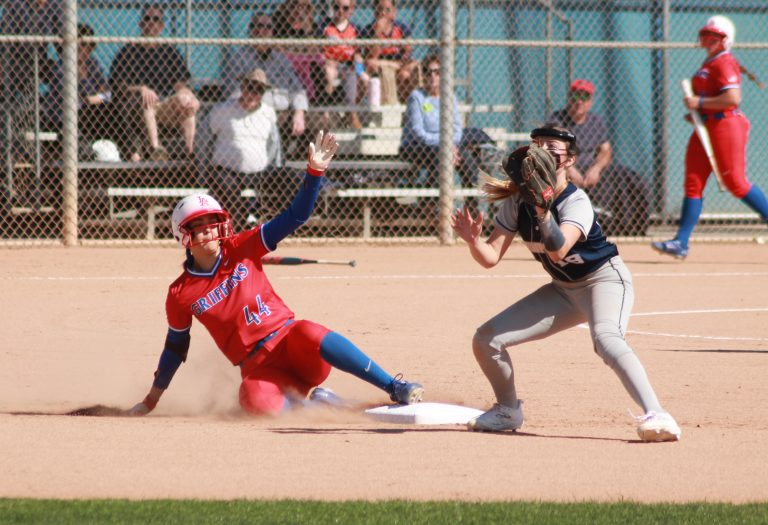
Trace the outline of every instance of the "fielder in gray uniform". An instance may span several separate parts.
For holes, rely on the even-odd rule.
[[[639,419],[638,434],[643,441],[674,441],[680,438],[681,430],[671,415],[663,409],[649,381],[643,366],[624,338],[634,299],[632,279],[614,244],[606,241],[587,194],[567,180],[566,171],[575,161],[578,151],[574,135],[565,128],[549,126],[533,130],[531,150],[535,149],[548,160],[551,184],[531,198],[529,173],[521,177],[521,161],[528,153],[528,148],[523,148],[511,154],[504,166],[510,181],[487,179],[483,188],[489,199],[500,203],[493,230],[487,240],[482,240],[483,215],[472,216],[467,208],[456,210],[452,217],[452,228],[468,245],[472,256],[482,267],[491,268],[499,262],[518,233],[534,256],[551,276],[552,281],[504,310],[478,328],[473,339],[474,354],[483,372],[491,383],[497,402],[492,408],[468,423],[470,430],[487,431],[517,430],[523,423],[521,404],[515,389],[513,367],[507,348],[527,342],[540,339],[584,322],[588,323],[595,351],[618,376],[630,396],[645,412]]]

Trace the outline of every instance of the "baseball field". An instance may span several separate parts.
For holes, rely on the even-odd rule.
[[[79,519],[106,504],[101,522],[122,523],[134,515],[125,507],[141,504],[149,517],[165,511],[180,517],[195,508],[197,518],[231,516],[223,522],[247,521],[258,510],[264,522],[403,522],[404,509],[439,509],[444,518],[464,516],[463,522],[602,522],[595,516],[646,516],[642,523],[730,521],[760,523],[768,521],[767,447],[768,437],[768,248],[755,244],[695,244],[684,264],[656,254],[645,243],[618,246],[634,277],[636,301],[627,339],[645,366],[662,403],[683,427],[680,443],[640,443],[629,411],[640,413],[610,369],[593,353],[587,328],[581,327],[511,350],[526,420],[520,432],[500,434],[473,433],[454,425],[402,425],[373,421],[362,409],[387,403],[385,394],[353,377],[334,370],[325,385],[355,404],[356,410],[311,409],[275,418],[246,418],[237,407],[238,370],[229,365],[199,324],[193,326],[190,354],[156,410],[146,418],[76,417],[61,414],[95,404],[129,408],[147,393],[166,334],[164,303],[167,286],[180,271],[181,252],[167,248],[43,248],[1,250],[3,299],[0,393],[0,522],[29,522],[54,509]],[[389,371],[425,385],[425,400],[487,409],[493,401],[491,389],[472,357],[470,345],[474,327],[549,279],[521,245],[513,246],[498,267],[486,271],[471,260],[464,246],[307,246],[290,244],[280,248],[279,255],[356,260],[357,266],[266,266],[274,287],[299,317],[318,321],[348,337]],[[488,512],[483,519],[461,513],[477,508]],[[363,519],[363,509],[380,509],[373,520]],[[580,509],[564,515],[548,509]],[[413,518],[409,523],[440,522]],[[198,499],[192,507],[178,503]],[[703,503],[711,514],[698,512]]]

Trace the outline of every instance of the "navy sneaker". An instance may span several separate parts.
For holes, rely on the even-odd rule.
[[[660,253],[666,254],[682,260],[686,258],[688,254],[688,248],[683,246],[679,240],[673,238],[673,240],[654,242],[651,245],[652,248]]]
[[[390,396],[391,400],[399,404],[406,405],[414,404],[422,400],[423,392],[423,388],[421,384],[407,382],[402,379],[402,374],[398,374],[393,380],[391,385],[392,389]]]
[[[347,406],[343,399],[330,389],[320,387],[316,387],[309,393],[309,400],[314,403],[318,403],[336,408],[343,408]]]

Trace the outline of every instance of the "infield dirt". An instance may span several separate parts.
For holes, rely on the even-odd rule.
[[[640,357],[663,404],[676,418],[684,431],[681,443],[640,444],[629,411],[639,412],[611,370],[593,353],[587,329],[578,328],[511,350],[520,396],[524,399],[525,425],[517,434],[477,434],[458,426],[404,426],[371,421],[360,412],[303,411],[276,418],[244,418],[237,407],[238,370],[229,365],[199,324],[194,326],[190,354],[155,412],[145,418],[51,416],[95,404],[127,408],[144,398],[165,338],[164,302],[167,286],[180,271],[181,253],[172,248],[43,248],[0,251],[4,286],[0,380],[0,497],[66,498],[351,499],[610,501],[673,502],[708,501],[740,502],[767,501],[768,383],[768,249],[763,245],[694,245],[684,264],[664,258],[645,245],[619,246],[634,277],[636,300],[628,341]],[[471,260],[465,247],[292,246],[280,247],[279,255],[357,260],[357,268],[315,265],[266,268],[275,288],[299,317],[315,320],[347,336],[384,367],[425,385],[425,400],[486,408],[493,402],[491,390],[473,358],[469,344],[476,326],[548,279],[522,246],[515,246],[494,270],[483,270]],[[334,370],[325,385],[362,407],[387,403],[384,393],[350,376]]]

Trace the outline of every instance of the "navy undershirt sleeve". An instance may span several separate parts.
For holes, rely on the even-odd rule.
[[[155,375],[153,386],[163,389],[167,389],[172,379],[182,362],[186,361],[187,352],[189,347],[190,337],[189,331],[180,332],[169,329],[166,339],[165,347],[161,355]]]
[[[305,174],[303,183],[289,207],[285,210],[262,226],[262,233],[265,244],[270,251],[276,249],[278,243],[292,233],[302,225],[306,223],[312,212],[324,179],[322,176],[314,176]]]

